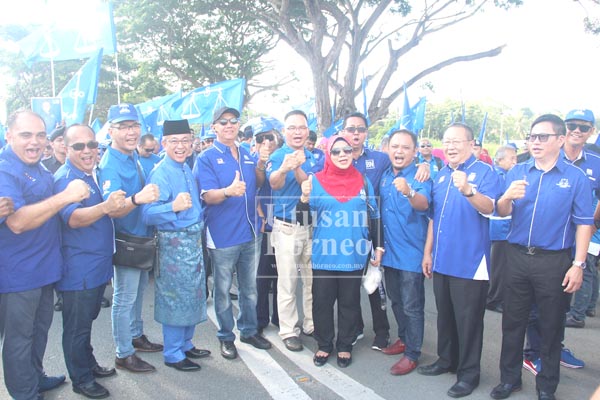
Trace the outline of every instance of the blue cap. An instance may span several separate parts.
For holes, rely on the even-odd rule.
[[[213,140],[216,139],[216,135],[212,130],[208,130],[205,134],[205,135],[201,137],[202,140],[213,139]]]
[[[123,103],[111,106],[109,110],[107,119],[109,123],[116,123],[124,121],[137,121],[139,120],[137,111],[133,105],[128,103]]]
[[[595,118],[593,113],[591,110],[583,109],[575,109],[568,112],[565,118],[565,121],[576,120],[580,120],[588,122],[592,124],[593,126],[595,123]]]

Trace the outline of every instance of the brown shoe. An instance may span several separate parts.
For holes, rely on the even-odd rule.
[[[133,355],[123,358],[115,357],[115,366],[119,369],[124,369],[136,373],[154,372],[156,370],[155,367],[133,354]]]
[[[138,338],[133,339],[132,342],[133,347],[138,351],[143,352],[159,352],[163,350],[163,345],[150,342],[146,336],[147,335],[143,335]]]
[[[384,354],[391,355],[396,355],[404,353],[406,347],[402,340],[398,339],[397,341],[390,346],[386,347],[381,350]]]
[[[400,360],[391,367],[390,372],[393,375],[404,375],[409,373],[417,367],[417,362],[410,360],[407,356],[403,356]]]

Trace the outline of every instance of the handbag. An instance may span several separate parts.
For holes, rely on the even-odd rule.
[[[153,268],[156,258],[158,246],[157,237],[143,237],[117,232],[115,236],[115,253],[113,256],[113,264],[118,267],[125,267],[136,268],[147,272]]]
[[[381,267],[372,265],[370,261],[369,261],[366,268],[366,273],[362,277],[362,285],[369,295],[370,294],[374,293],[378,288],[383,279],[383,275]]]

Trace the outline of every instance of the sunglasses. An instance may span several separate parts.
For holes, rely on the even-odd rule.
[[[422,148],[430,148],[433,146],[430,144],[423,144],[419,146]]]
[[[239,122],[238,118],[237,118],[233,117],[235,118],[225,119],[227,118],[220,119],[217,121],[220,125],[224,126],[227,125],[228,122],[233,125],[237,124]]]
[[[334,156],[339,156],[342,152],[346,155],[348,155],[352,154],[352,147],[348,146],[341,148],[337,148],[331,149],[330,154]]]
[[[572,123],[567,123],[566,125],[568,130],[571,131],[575,131],[578,127],[580,132],[585,133],[589,132],[592,128],[591,126],[587,125]]]
[[[145,151],[143,152],[150,153],[154,151],[154,148],[144,148],[143,150]]]
[[[532,134],[526,136],[526,140],[530,142],[534,142],[538,140],[542,143],[548,142],[550,136],[560,136],[557,134]]]
[[[345,131],[352,134],[356,132],[361,133],[363,133],[367,132],[367,128],[365,127],[351,127],[353,126],[344,128]]]
[[[257,144],[260,144],[264,142],[264,140],[274,141],[275,137],[271,134],[266,134],[264,135],[260,135],[255,137],[255,140]]]
[[[91,150],[93,149],[97,149],[99,146],[99,142],[94,140],[92,140],[86,143],[75,143],[69,146],[74,149],[72,150],[78,151],[82,151],[87,145],[87,148]]]

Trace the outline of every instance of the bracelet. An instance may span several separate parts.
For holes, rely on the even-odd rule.
[[[226,190],[226,188],[223,188],[223,192],[224,196],[226,199],[230,197],[227,193]]]
[[[135,197],[137,193],[131,196],[131,201],[134,206],[139,206],[140,204],[136,202]]]
[[[385,251],[386,250],[382,247],[376,247],[375,250],[378,250],[382,252],[383,254]]]

